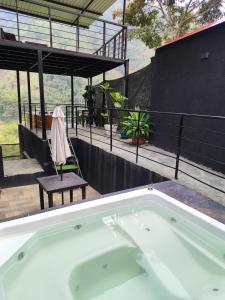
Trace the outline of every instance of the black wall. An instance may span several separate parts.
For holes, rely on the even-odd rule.
[[[73,145],[78,157],[80,166],[84,177],[92,187],[98,191],[102,194],[109,193],[140,186],[163,181],[167,180],[167,179],[149,170],[132,163],[122,158],[116,156],[86,142],[75,138],[72,138]]]
[[[189,113],[190,114],[203,114],[225,116],[225,29],[225,25],[221,24],[214,27],[164,47],[158,49],[153,63],[154,72],[153,75],[151,105],[151,110]],[[186,157],[220,171],[225,172],[225,151],[221,148],[225,147],[225,141],[224,136],[221,132],[225,132],[225,122],[223,121],[200,118],[186,118],[184,122],[184,138],[182,142],[182,155]],[[176,139],[173,135],[178,135],[178,131],[179,119],[167,116],[153,115],[154,123],[155,126],[151,141],[155,145],[174,151],[176,150]],[[208,59],[201,59],[207,53],[209,54]],[[197,139],[202,142],[196,142]]]
[[[138,106],[144,108],[149,108],[150,106],[151,93],[152,69],[150,64],[144,68],[133,73],[129,75],[128,90],[129,100],[128,104],[130,108],[135,108],[133,107]],[[120,78],[113,80],[107,82],[109,82],[111,87],[117,91],[123,94],[125,94],[125,82],[124,78]],[[98,92],[96,96],[96,100],[97,106],[101,106],[102,104],[102,97]]]
[[[225,49],[225,25],[221,24],[212,28],[199,33],[164,47],[157,49],[154,62],[154,70],[152,88],[152,109],[163,111],[183,112],[200,114],[221,115],[225,115],[225,57],[224,53]],[[207,52],[209,53],[208,59],[201,59],[202,54]]]
[[[27,153],[29,157],[37,159],[37,160],[45,171],[48,172],[51,170],[51,166],[50,161],[51,161],[50,156],[48,144],[47,140],[43,140],[24,126],[20,124],[19,127],[19,135],[20,139],[21,151]]]
[[[153,111],[185,113],[190,114],[212,115],[225,116],[225,22],[216,26],[163,47],[156,50],[156,54],[149,66],[135,73],[129,75],[129,107],[132,108],[136,105]],[[201,118],[184,118],[184,125],[181,155],[197,163],[199,163],[225,173],[225,126],[224,121]],[[154,127],[150,139],[150,143],[157,146],[175,153],[177,149],[177,139],[179,132],[179,117],[152,113],[152,118]],[[121,78],[110,82],[111,86],[121,91],[123,90],[124,80],[125,79]]]

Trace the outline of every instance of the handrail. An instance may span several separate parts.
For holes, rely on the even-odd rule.
[[[76,104],[72,105],[67,103],[61,103],[60,106],[77,107],[87,109],[94,109],[103,110],[105,109],[124,112],[133,112],[148,113],[163,114],[175,116],[179,116],[184,115],[182,116],[190,117],[205,118],[218,119],[225,120],[225,116],[212,115],[200,114],[195,114],[180,112],[161,111],[144,109],[131,109],[133,108],[123,109],[119,108],[117,109],[112,107],[106,108],[104,108],[100,106],[89,106],[80,104]],[[56,104],[57,103],[45,102],[46,105],[51,105],[55,106]],[[40,105],[40,103],[38,102],[32,102],[31,105]],[[28,102],[24,102],[21,104],[28,105]]]
[[[28,2],[37,3],[44,7],[50,8],[48,18],[45,19],[46,26],[38,26],[39,30],[31,28],[37,26],[34,21],[28,19],[32,18],[38,21],[44,18],[37,15],[33,16],[21,11],[17,12],[15,11],[11,12],[10,9],[5,8],[1,8],[1,11],[17,16],[16,20],[7,19],[7,15],[3,15],[3,17],[0,21],[5,21],[0,25],[6,32],[14,34],[17,37],[18,41],[28,41],[43,44],[51,47],[67,49],[71,51],[86,53],[110,57],[115,57],[116,54],[104,51],[101,53],[95,48],[102,49],[108,45],[114,40],[123,35],[123,37],[117,45],[118,47],[118,53],[117,58],[123,60],[126,58],[127,30],[127,26],[125,25],[109,21],[88,16],[74,12],[74,15],[80,17],[90,19],[97,22],[92,23],[89,27],[83,27],[78,24],[73,25],[71,24],[61,22],[63,25],[59,28],[53,24],[60,24],[60,21],[53,19],[51,13],[51,6],[32,0]],[[71,12],[71,10],[63,9],[56,7],[52,7],[56,10],[64,12]],[[71,30],[63,30],[62,26],[68,26]],[[18,18],[18,16],[24,16],[24,18]],[[97,36],[98,43],[96,43],[96,34]],[[26,16],[27,20],[23,21]],[[29,24],[29,28],[25,27]],[[64,32],[68,33],[65,36]],[[88,47],[85,47],[87,43]],[[8,22],[13,22],[9,24]]]
[[[203,168],[201,164],[193,163],[191,159],[190,162],[183,158],[183,143],[186,139],[183,129],[185,129],[184,120],[194,118],[213,120],[225,121],[225,117],[221,116],[194,114],[163,111],[157,111],[145,109],[144,110],[128,109],[118,109],[111,107],[106,108],[93,106],[77,105],[70,105],[72,104],[66,106],[66,130],[68,135],[69,133],[69,123],[72,116],[71,111],[76,109],[75,119],[76,117],[75,133],[77,137],[79,130],[79,135],[90,139],[91,144],[95,141],[109,145],[110,152],[114,148],[134,154],[136,158],[136,164],[139,158],[143,158],[168,168],[174,170],[174,178],[178,179],[179,172],[213,189],[218,192],[225,194],[225,190],[218,185],[216,185],[208,180],[202,179],[192,175],[191,171],[185,171],[183,163],[180,167],[180,162],[187,164],[192,167],[198,169],[207,174],[221,180],[225,180],[225,176],[219,173],[218,174],[210,169]],[[113,136],[112,121],[113,123],[112,117],[113,113],[128,112],[138,112],[137,128],[140,121],[140,117],[141,113],[144,113],[152,115],[166,115],[175,117],[177,122],[179,122],[178,126],[175,125],[177,131],[178,129],[178,134],[172,133],[171,134],[175,139],[175,143],[174,148],[176,149],[174,154],[167,151],[164,152],[157,149],[149,149],[142,146],[141,147],[137,141],[136,150],[132,151],[121,146],[125,142]],[[93,117],[96,110],[108,112],[109,118],[109,128],[108,132],[109,140],[103,140],[98,137],[105,136],[101,132],[93,131],[92,128]],[[78,127],[78,118],[83,117],[78,115],[78,109],[86,111],[87,115],[84,116],[88,125],[91,128],[83,127]],[[211,158],[195,151],[191,157],[197,155],[201,160],[210,161],[213,159]],[[157,154],[164,157],[168,157],[169,161],[159,160],[155,159],[152,155],[146,155],[146,152]],[[222,171],[224,169],[225,161],[217,160],[215,161]],[[220,151],[225,150],[225,148],[208,143],[211,146],[215,146],[215,149],[219,148]],[[113,141],[118,141],[122,143],[120,145],[113,143]],[[144,154],[139,151],[141,149],[145,150]],[[220,130],[218,134],[222,134]],[[215,130],[212,131],[215,135]],[[174,164],[171,164],[173,160]],[[210,129],[208,129],[209,133]],[[184,154],[186,154],[185,150]]]

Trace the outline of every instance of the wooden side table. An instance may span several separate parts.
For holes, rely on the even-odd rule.
[[[53,205],[53,195],[54,193],[58,193],[66,191],[70,191],[70,201],[72,204],[73,200],[73,190],[79,188],[83,189],[82,190],[82,199],[86,199],[86,188],[89,184],[83,179],[74,173],[70,172],[72,173],[67,173],[63,174],[63,180],[61,180],[60,175],[56,175],[37,178],[38,184],[39,184],[40,204],[41,209],[44,209],[44,191],[46,192],[48,196],[48,200],[49,208],[54,206]]]

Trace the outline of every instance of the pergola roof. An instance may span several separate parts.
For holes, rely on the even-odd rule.
[[[112,5],[116,0],[75,0],[38,0],[0,0],[0,8],[6,9],[32,16],[41,17],[39,18],[48,19],[49,17],[49,8],[50,8],[52,20],[72,25],[76,25],[79,19],[79,25],[84,27],[88,27]]]
[[[121,65],[124,64],[124,61],[96,55],[80,53],[61,49],[50,48],[42,45],[35,45],[14,41],[0,40],[0,69],[15,70],[23,71],[38,72],[38,50],[41,50],[43,54],[43,72],[47,74],[66,75],[72,75],[87,78],[96,76]]]

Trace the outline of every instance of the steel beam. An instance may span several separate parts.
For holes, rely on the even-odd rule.
[[[32,112],[32,101],[31,92],[30,77],[30,73],[31,72],[27,71],[27,81],[28,97],[28,103],[29,115],[29,119],[30,129],[34,128],[33,127]]]
[[[71,127],[74,128],[74,79],[72,74],[71,76],[71,107],[72,105],[71,110]]]
[[[21,100],[21,96],[20,81],[20,75],[19,70],[16,71],[17,83],[17,87],[18,103],[18,107],[19,121],[20,125],[22,122],[22,115]]]
[[[39,82],[40,100],[41,113],[42,125],[42,139],[46,140],[46,126],[45,109],[45,105],[44,88],[43,71],[42,50],[38,50],[38,66]]]

